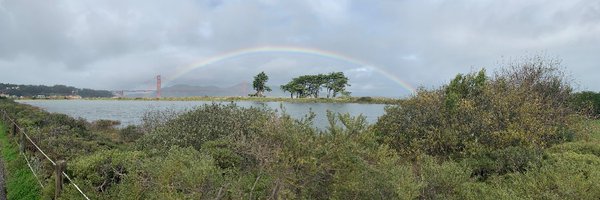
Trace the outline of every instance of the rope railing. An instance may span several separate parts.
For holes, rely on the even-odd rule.
[[[35,172],[35,171],[31,165],[25,153],[21,153],[26,161],[27,164],[29,168],[32,172],[32,173],[42,188],[44,188],[45,187],[41,181],[40,180],[38,176]]]
[[[36,144],[35,143],[23,129],[21,129],[22,132],[32,145],[43,155],[44,155],[47,160],[51,162],[54,167],[57,164]]]
[[[56,185],[57,189],[55,191],[55,198],[58,198],[62,189],[63,185],[62,177],[65,177],[86,200],[90,200],[89,198],[80,188],[64,171],[65,162],[61,160],[58,164],[47,155],[31,138],[25,131],[25,129],[21,128],[8,114],[5,110],[1,110],[4,121],[8,123],[7,125],[15,127],[13,129],[13,135],[17,133],[14,132],[15,131],[22,134],[21,139],[21,153],[26,161],[29,168],[38,182],[43,189],[44,186],[33,168],[30,163],[25,153],[24,138],[31,144],[55,167],[56,171]]]
[[[70,183],[73,183],[73,186],[83,195],[86,200],[90,200],[87,196],[87,195],[83,193],[83,192],[72,180],[65,172],[62,172],[63,175],[68,179]]]

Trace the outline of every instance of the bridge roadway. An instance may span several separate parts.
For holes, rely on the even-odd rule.
[[[116,94],[118,96],[123,97],[125,93],[132,93],[149,92],[154,92],[157,90],[114,90],[110,91],[114,94]]]

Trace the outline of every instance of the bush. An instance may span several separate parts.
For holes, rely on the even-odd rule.
[[[364,97],[360,97],[356,100],[359,102],[369,102],[373,101],[373,98],[368,96]]]
[[[549,152],[556,153],[572,152],[580,154],[589,154],[594,155],[600,157],[600,141],[578,141],[576,142],[571,142],[558,145],[554,146],[548,150]]]
[[[119,130],[121,140],[127,142],[132,142],[138,139],[143,136],[143,132],[136,126],[134,125],[131,125]]]
[[[135,174],[145,156],[144,152],[138,152],[134,151],[130,152],[126,152],[117,150],[111,150],[107,151],[100,151],[84,158],[79,159],[72,164],[72,170],[75,177],[83,182],[88,188],[92,188],[99,193],[106,192],[110,190],[121,182]]]
[[[193,147],[199,150],[205,142],[227,137],[245,137],[257,133],[263,127],[268,118],[276,117],[274,112],[256,108],[240,108],[232,104],[228,105],[214,104],[211,105],[205,105],[201,106],[195,110],[182,114],[171,120],[159,125],[142,125],[145,127],[154,127],[152,131],[144,135],[137,143],[139,148],[146,149],[167,149],[174,145],[185,147]],[[150,121],[160,121],[158,120],[147,120]]]
[[[485,180],[491,176],[496,175],[502,175],[510,173],[523,172],[530,168],[539,166],[544,155],[542,151],[538,149],[532,149],[520,147],[506,147],[508,148],[491,151],[481,152],[463,160],[464,162],[472,171],[471,176],[479,178],[481,180]]]
[[[470,174],[469,169],[456,162],[448,161],[439,163],[434,157],[425,156],[418,159],[420,179],[422,180],[422,186],[420,195],[420,199],[455,199],[459,193],[460,194],[462,185],[470,181]]]
[[[94,199],[197,199],[215,197],[221,184],[222,172],[216,167],[212,158],[191,148],[185,148],[173,147],[166,151],[164,156],[148,157],[145,153],[137,151],[121,151],[117,150],[101,151],[94,154],[77,160],[71,167],[75,180],[84,188],[93,188],[84,192]],[[70,199],[78,199],[80,194],[74,190],[66,190],[61,198]]]
[[[538,168],[534,168],[524,173],[509,174],[505,176],[494,178],[490,183],[494,188],[512,194],[514,198],[524,198],[529,199],[533,198],[540,199],[596,199],[600,198],[600,186],[597,184],[600,183],[600,158],[594,155],[586,154],[581,154],[570,152],[564,153],[550,154],[548,159]]]
[[[584,92],[579,92],[572,95],[570,99],[570,105],[576,110],[587,116],[592,118],[596,118],[596,119],[600,117],[600,93],[593,92],[591,91],[582,91]]]
[[[113,128],[113,127],[121,124],[121,122],[117,120],[113,120],[102,119],[95,121],[92,124],[92,126],[98,130],[105,130]]]
[[[141,167],[141,169],[135,178],[134,186],[128,186],[123,188],[141,188],[136,193],[142,199],[154,198],[157,199],[214,199],[217,195],[219,189],[222,184],[222,173],[216,165],[214,161],[211,157],[201,153],[192,148],[185,148],[173,147],[166,152],[166,156],[160,156],[151,158],[145,161]],[[126,192],[124,197],[130,196]]]
[[[421,153],[448,158],[464,158],[486,149],[490,151],[511,147],[544,148],[572,139],[574,132],[571,125],[574,113],[567,105],[571,90],[569,84],[558,69],[559,63],[551,60],[534,58],[516,65],[511,65],[508,69],[500,71],[493,77],[486,76],[485,71],[464,75],[459,75],[447,85],[432,91],[420,90],[416,96],[401,102],[396,106],[387,107],[386,112],[375,125],[375,130],[383,143],[388,144],[401,154],[413,157]]]

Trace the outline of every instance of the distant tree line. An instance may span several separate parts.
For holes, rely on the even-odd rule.
[[[81,89],[70,86],[60,85],[49,86],[39,85],[24,85],[8,84],[0,83],[0,93],[9,95],[20,96],[27,96],[31,97],[39,95],[50,96],[59,96],[78,95],[82,97],[111,97],[113,96],[112,92],[105,90]]]
[[[341,72],[333,72],[328,74],[308,75],[300,76],[295,78],[288,83],[279,87],[285,92],[289,92],[291,98],[301,98],[310,97],[319,98],[319,94],[322,89],[325,89],[327,94],[327,98],[335,97],[339,94],[345,95],[349,95],[351,92],[346,91],[346,87],[351,86],[348,82],[348,78]]]

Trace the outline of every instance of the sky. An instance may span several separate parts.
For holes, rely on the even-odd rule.
[[[163,87],[177,84],[230,86],[243,82],[251,82],[253,76],[264,70],[270,78],[268,84],[278,86],[300,75],[342,71],[349,77],[351,85],[348,89],[356,96],[377,96],[400,97],[410,95],[412,89],[420,87],[435,88],[445,84],[458,73],[467,73],[484,68],[488,71],[497,70],[509,62],[527,57],[538,55],[561,60],[563,69],[572,79],[576,89],[600,91],[597,79],[600,74],[600,1],[594,0],[545,1],[541,0],[507,0],[497,1],[475,0],[284,0],[104,0],[100,1],[78,0],[0,0],[0,82],[23,84],[61,84],[87,88],[113,90],[154,88],[156,75],[163,76]],[[253,49],[272,49],[269,51],[250,51]]]

